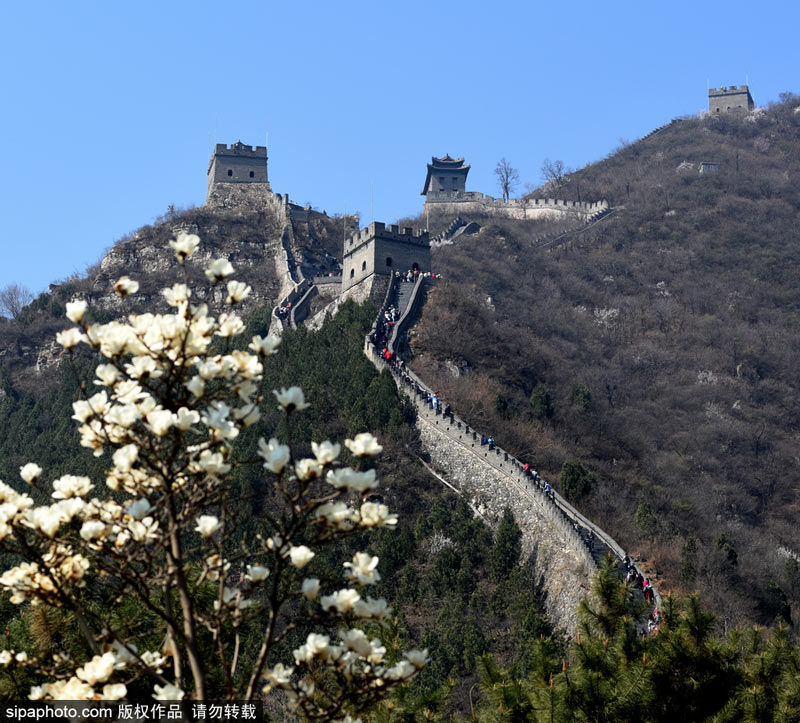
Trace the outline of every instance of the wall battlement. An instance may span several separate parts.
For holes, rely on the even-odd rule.
[[[506,202],[503,198],[498,199],[479,192],[465,192],[459,193],[437,192],[428,194],[426,203],[444,203],[477,202],[488,206],[499,207],[538,208],[550,208],[560,210],[571,210],[583,213],[593,214],[607,207],[607,201],[587,202],[582,202],[548,198],[530,199],[510,199]]]
[[[390,240],[400,241],[408,243],[426,243],[428,238],[428,232],[420,229],[416,231],[408,227],[401,228],[394,224],[387,226],[381,222],[373,222],[368,226],[360,230],[351,236],[345,244],[345,253],[362,242],[368,241],[372,238],[378,238]]]
[[[404,271],[416,268],[422,272],[431,271],[430,252],[430,237],[427,231],[375,222],[360,230],[345,241],[343,252],[342,293],[373,275],[391,276],[397,271]]]
[[[743,110],[748,111],[753,110],[754,106],[754,102],[747,85],[737,85],[724,87],[714,88],[709,88],[708,92],[709,108],[709,112],[714,113],[737,111]]]
[[[219,205],[218,197],[226,197],[230,195],[243,195],[239,192],[230,188],[230,184],[255,184],[269,190],[267,158],[267,146],[250,146],[239,141],[229,146],[223,143],[216,145],[208,166],[208,181],[206,205]]]
[[[716,88],[709,88],[709,95],[715,94],[729,94],[734,93],[749,92],[748,86],[744,85],[738,86],[735,85],[731,86]]]

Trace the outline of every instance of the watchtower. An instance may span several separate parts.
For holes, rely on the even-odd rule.
[[[213,191],[218,184],[259,184],[269,190],[267,163],[267,148],[263,146],[250,147],[239,141],[229,146],[217,143],[208,168],[208,182],[206,203],[209,204]]]
[[[713,88],[708,89],[709,109],[709,113],[715,113],[735,111],[739,110],[752,111],[754,108],[754,102],[747,85]]]
[[[425,183],[421,195],[426,196],[430,193],[435,194],[456,194],[465,192],[466,180],[471,165],[464,165],[464,158],[454,159],[447,154],[441,158],[432,157],[432,162],[427,165],[427,173]]]
[[[416,269],[422,272],[429,272],[431,268],[429,232],[421,230],[414,231],[410,228],[401,228],[396,225],[387,226],[379,222],[374,222],[362,229],[345,241],[343,257],[342,293],[373,275],[381,275],[390,277],[393,273]]]

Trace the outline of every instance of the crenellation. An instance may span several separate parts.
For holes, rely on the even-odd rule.
[[[431,271],[429,232],[405,227],[401,229],[396,223],[388,226],[380,222],[372,222],[369,226],[362,228],[345,241],[342,268],[342,293],[366,281],[375,275],[390,276],[399,271],[414,269],[424,272]]]
[[[732,86],[714,88],[709,88],[708,92],[709,108],[709,113],[716,113],[736,111],[750,111],[754,109],[754,102],[749,90],[748,85]]]
[[[239,141],[229,146],[223,143],[217,143],[209,163],[206,205],[213,206],[226,205],[231,198],[246,199],[251,196],[260,203],[263,194],[271,194],[268,178],[268,159],[266,146],[250,146]],[[246,184],[253,189],[253,194],[236,187],[242,184]]]

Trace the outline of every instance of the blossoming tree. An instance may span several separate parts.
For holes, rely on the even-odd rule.
[[[262,386],[263,359],[277,352],[279,338],[254,336],[246,352],[232,346],[245,327],[233,309],[251,294],[249,286],[229,278],[234,270],[229,262],[218,258],[205,269],[210,282],[227,287],[226,311],[214,318],[205,304],[193,304],[186,282],[162,290],[171,314],[129,314],[125,320],[93,325],[87,318],[85,300],[67,304],[67,317],[76,325],[56,337],[69,354],[83,342],[102,357],[92,386],[82,385],[83,397],[73,404],[83,446],[111,458],[103,483],[70,474],[52,481],[52,504],[37,506],[31,496],[0,482],[0,549],[23,561],[0,575],[13,603],[55,607],[68,612],[78,625],[88,654],[83,659],[67,654],[30,657],[25,651],[2,650],[0,663],[33,670],[44,681],[30,690],[31,699],[125,698],[132,684],[140,691],[144,681],[157,699],[208,698],[251,700],[280,688],[294,713],[311,720],[345,719],[375,704],[397,685],[410,680],[426,662],[426,651],[411,651],[391,662],[379,638],[366,633],[387,622],[390,611],[385,601],[368,595],[369,586],[378,581],[377,557],[358,551],[336,577],[311,575],[318,550],[368,528],[395,526],[396,518],[384,504],[368,500],[377,483],[374,471],[340,464],[341,445],[330,442],[312,443],[313,457],[297,459],[290,444],[261,438],[256,459],[239,461],[232,455],[239,432],[260,420],[262,407],[272,399],[289,419],[309,405],[297,386],[269,393]],[[245,531],[233,479],[234,467],[241,464],[260,464],[277,503],[262,517],[258,534]],[[272,662],[279,645],[296,629],[300,612],[324,631],[309,634],[288,661]],[[141,619],[110,614],[121,605],[131,605],[163,635],[163,645],[147,649]],[[355,458],[366,459],[382,451],[376,439],[366,432],[344,442]],[[181,266],[200,244],[197,236],[181,234],[171,245]],[[44,489],[43,470],[32,461],[19,470],[23,481]],[[258,630],[258,643],[242,664],[243,630]],[[138,284],[124,276],[114,287],[121,299],[138,290]],[[102,590],[103,605],[96,605],[97,590]]]

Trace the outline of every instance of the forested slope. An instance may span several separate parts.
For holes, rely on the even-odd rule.
[[[597,474],[595,487],[578,503],[627,548],[646,558],[666,589],[699,590],[727,623],[782,618],[795,625],[800,614],[800,539],[797,533],[800,376],[797,368],[800,252],[800,111],[800,98],[787,95],[780,104],[749,114],[679,120],[646,140],[623,147],[606,159],[570,175],[547,194],[570,198],[607,198],[617,213],[549,254],[532,247],[538,227],[522,222],[488,220],[480,235],[434,251],[434,268],[446,278],[431,294],[413,341],[415,367],[462,415],[555,480],[565,460],[579,459]],[[719,174],[699,174],[701,160],[720,163]]]

